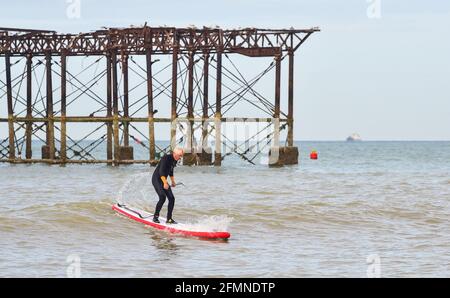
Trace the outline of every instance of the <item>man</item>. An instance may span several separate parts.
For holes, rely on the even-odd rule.
[[[152,179],[152,183],[158,195],[159,199],[158,203],[157,203],[153,219],[153,222],[160,223],[159,219],[159,214],[167,196],[167,198],[169,201],[167,217],[166,224],[176,224],[172,217],[173,207],[174,209],[175,198],[169,185],[167,180],[167,176],[170,176],[171,182],[171,186],[174,187],[176,186],[173,170],[176,165],[178,160],[182,157],[184,153],[183,149],[179,148],[175,148],[171,154],[165,155],[161,158],[153,174]]]

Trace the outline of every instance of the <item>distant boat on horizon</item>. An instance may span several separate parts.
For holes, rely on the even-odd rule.
[[[361,141],[362,141],[362,140],[359,134],[355,133],[354,132],[351,136],[347,137],[346,141],[348,142]]]

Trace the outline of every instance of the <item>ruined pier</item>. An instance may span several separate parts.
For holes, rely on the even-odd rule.
[[[247,28],[243,29],[150,27],[145,27],[109,28],[88,33],[62,34],[51,31],[0,27],[0,123],[8,134],[0,139],[0,162],[19,163],[42,162],[52,164],[83,163],[104,163],[112,165],[136,163],[156,163],[161,155],[175,146],[183,146],[187,152],[183,160],[184,164],[221,165],[223,159],[230,154],[235,154],[252,164],[256,153],[248,147],[232,144],[222,130],[223,123],[244,122],[268,123],[272,131],[261,136],[247,136],[258,144],[270,145],[269,155],[270,165],[298,164],[298,149],[294,145],[293,135],[294,111],[294,54],[317,28],[280,30]],[[255,60],[254,64],[267,66],[251,77],[245,77],[233,56]],[[163,148],[155,143],[155,129],[164,124],[170,131],[170,143]],[[263,115],[255,117],[232,114],[243,101]],[[71,137],[71,124],[82,123],[91,126],[84,137]],[[258,90],[257,83],[269,76],[273,76],[269,96]],[[146,152],[144,158],[135,158],[136,145]],[[89,112],[76,112],[83,105],[95,107]],[[104,156],[95,156],[97,148],[104,148]],[[287,130],[285,142],[280,141],[280,132]],[[34,150],[33,142],[39,142],[39,151]],[[70,65],[77,65],[76,71]],[[282,80],[282,72],[287,80]],[[195,137],[197,131],[201,138]]]

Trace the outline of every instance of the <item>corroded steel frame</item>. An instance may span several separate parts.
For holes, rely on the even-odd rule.
[[[303,29],[284,29],[280,30],[251,28],[228,30],[217,28],[142,27],[112,28],[87,33],[73,34],[59,34],[53,31],[10,28],[0,28],[0,56],[5,59],[5,74],[2,79],[5,101],[8,118],[0,118],[0,122],[8,122],[8,139],[2,139],[0,161],[12,162],[83,163],[104,163],[113,164],[143,162],[152,164],[157,162],[154,135],[154,126],[156,122],[173,122],[185,119],[192,130],[195,122],[205,123],[211,120],[215,125],[216,147],[214,165],[220,165],[223,158],[220,148],[221,141],[220,122],[225,121],[236,121],[231,118],[224,117],[222,107],[222,57],[231,54],[238,54],[250,57],[273,57],[275,62],[274,102],[270,117],[258,121],[274,121],[274,137],[278,143],[280,122],[288,128],[287,141],[288,146],[293,146],[293,124],[294,52],[319,28]],[[67,58],[71,56],[101,56],[106,58],[107,92],[105,102],[106,116],[72,116],[66,115]],[[67,122],[96,122],[106,124],[107,160],[92,159],[80,160],[72,159],[67,156],[67,141],[66,126]],[[152,59],[153,55],[172,55],[171,116],[167,118],[156,118],[153,110],[154,88],[154,77],[152,73]],[[145,67],[147,87],[147,117],[131,117],[128,111],[128,79],[129,57],[134,55],[142,55],[146,57]],[[129,146],[129,126],[134,122],[148,122],[149,158],[145,160],[129,160],[121,158],[119,132],[121,128],[125,147]],[[46,103],[45,116],[39,117],[32,116],[31,101],[32,85],[31,80],[32,60],[43,56],[46,72]],[[26,116],[16,115],[14,109],[11,72],[11,61],[12,57],[26,57],[26,80],[27,94],[26,98],[27,112]],[[203,59],[203,99],[201,116],[196,117],[193,110],[194,66],[196,57]],[[182,55],[188,57],[186,68],[188,80],[186,102],[181,104],[187,107],[186,117],[180,117],[177,112],[177,108],[180,104],[177,94],[177,83],[180,72],[177,63]],[[41,159],[32,159],[31,142],[33,132],[32,124],[45,125],[46,145]],[[283,113],[280,107],[281,61],[288,56],[288,113]],[[15,124],[26,129],[26,158],[16,157],[16,142]],[[54,111],[54,97],[52,85],[55,64],[58,64],[60,72],[60,114],[56,115]],[[118,69],[120,65],[123,77],[124,104],[123,110],[119,111],[118,102]],[[215,96],[208,93],[210,67],[214,63],[216,86]],[[55,123],[60,123],[60,147],[55,149]],[[171,127],[171,141],[172,147],[176,142],[176,128]],[[211,102],[215,102],[213,115],[208,114]],[[208,131],[203,126],[202,133],[203,137],[208,137]]]

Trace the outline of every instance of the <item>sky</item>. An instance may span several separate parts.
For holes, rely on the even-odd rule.
[[[151,26],[219,26],[223,28],[253,27],[266,28],[308,28],[318,26],[322,32],[313,34],[296,53],[295,64],[295,77],[294,136],[296,140],[343,140],[352,133],[359,133],[364,140],[450,140],[450,19],[450,2],[439,0],[424,1],[412,0],[316,0],[312,1],[294,0],[262,0],[180,1],[176,0],[154,1],[79,0],[79,15],[71,9],[77,0],[4,1],[0,0],[2,15],[0,27],[40,28],[72,33],[91,31],[106,27],[141,25],[146,22]]]

